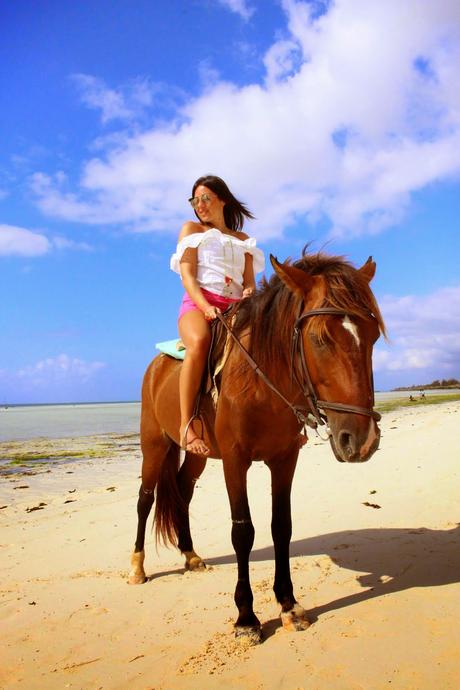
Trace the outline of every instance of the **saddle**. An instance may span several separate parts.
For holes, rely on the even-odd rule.
[[[214,437],[212,431],[214,424],[214,417],[220,389],[223,368],[230,348],[230,340],[228,332],[221,320],[216,319],[211,322],[211,341],[207,361],[195,402],[193,414],[187,426],[192,424],[195,420],[199,422],[201,429],[200,437],[203,438],[205,426],[207,427],[209,436]],[[236,313],[239,304],[236,303],[226,311],[223,316],[230,321]]]
[[[220,319],[214,319],[211,323],[211,341],[208,354],[207,364],[204,371],[201,384],[198,395],[198,404],[201,395],[211,395],[215,408],[219,396],[222,374],[223,369],[230,349],[231,344],[228,331]],[[239,308],[239,303],[235,303],[224,312],[223,316],[230,325],[233,321]]]
[[[198,418],[202,421],[201,409],[204,398],[209,397],[213,408],[216,409],[220,388],[222,371],[228,354],[231,342],[228,331],[220,319],[215,319],[210,323],[211,329],[211,341],[207,360],[195,404],[193,418]],[[185,348],[181,341],[176,339],[156,343],[156,347],[160,352],[180,361],[184,359]],[[239,303],[235,303],[224,312],[222,316],[231,324],[239,308]]]

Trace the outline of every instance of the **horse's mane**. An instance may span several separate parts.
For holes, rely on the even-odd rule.
[[[233,327],[236,336],[250,329],[250,348],[252,355],[262,369],[269,370],[272,363],[287,363],[295,320],[297,316],[300,298],[291,291],[275,273],[269,280],[263,278],[257,291],[251,298],[241,301]],[[376,320],[381,334],[386,335],[384,322],[375,298],[365,277],[350,263],[341,256],[330,256],[323,253],[307,254],[304,248],[302,258],[292,263],[289,259],[285,263],[296,267],[311,276],[324,275],[327,293],[323,306],[333,307],[355,316],[368,318],[371,313]],[[306,327],[323,343],[331,339],[326,318],[317,317],[306,321]]]

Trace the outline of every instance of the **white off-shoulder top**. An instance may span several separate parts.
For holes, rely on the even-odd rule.
[[[250,254],[253,258],[254,275],[265,268],[265,258],[262,250],[256,247],[256,239],[252,237],[244,240],[222,233],[217,229],[213,228],[201,233],[194,233],[186,236],[178,244],[175,252],[171,257],[170,266],[173,271],[180,274],[180,264],[182,256],[187,248],[198,248],[197,283],[203,288],[215,294],[230,298],[238,299],[242,297],[243,287],[242,283],[245,260],[245,254]]]

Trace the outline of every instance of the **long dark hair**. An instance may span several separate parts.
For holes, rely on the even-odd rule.
[[[194,196],[196,188],[201,185],[207,187],[217,195],[219,199],[226,203],[223,210],[225,223],[228,228],[236,232],[241,230],[244,224],[245,218],[252,219],[255,217],[249,210],[244,203],[240,202],[232,193],[225,182],[220,177],[213,175],[206,175],[199,178],[194,184],[192,190],[192,197]],[[200,221],[198,214],[195,209],[195,214]]]

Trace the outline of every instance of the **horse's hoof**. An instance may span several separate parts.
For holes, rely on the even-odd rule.
[[[198,556],[197,556],[186,562],[185,566],[187,570],[192,571],[201,571],[206,569],[206,565],[202,559]]]
[[[281,620],[284,629],[290,631],[299,631],[306,630],[310,625],[310,621],[308,620],[307,613],[303,607],[296,603],[291,610],[285,612],[281,612]]]
[[[132,553],[131,558],[131,569],[129,573],[128,580],[128,584],[142,584],[146,582],[146,575],[143,567],[145,555],[144,551]]]
[[[260,625],[258,626],[235,626],[235,639],[240,643],[249,646],[256,646],[262,642],[262,630]]]
[[[143,584],[145,583],[147,579],[145,575],[145,574],[140,573],[136,573],[130,572],[128,578],[128,584],[133,585]]]
[[[206,569],[206,565],[202,559],[193,551],[189,552],[183,552],[186,558],[185,565],[185,569],[189,571],[201,571]]]

